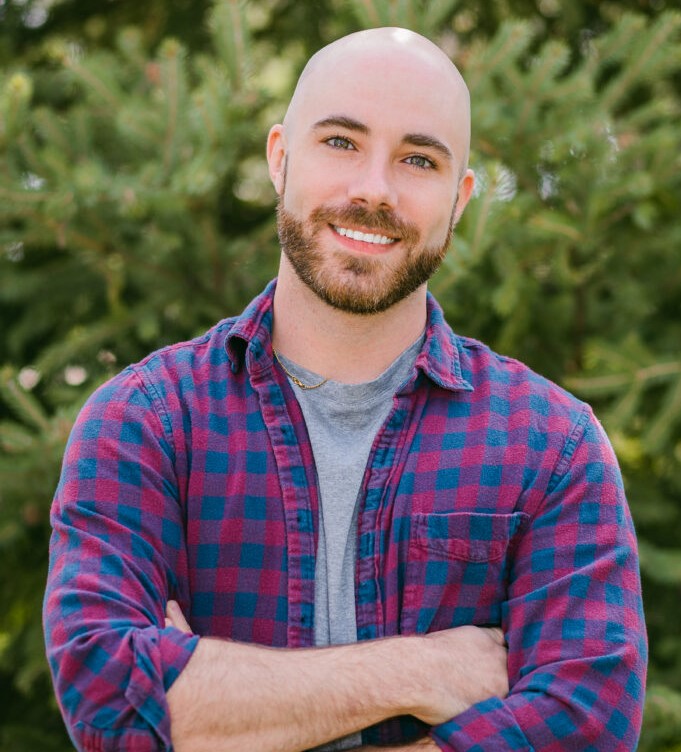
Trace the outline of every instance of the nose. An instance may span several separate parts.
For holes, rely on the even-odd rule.
[[[389,161],[379,155],[364,160],[362,164],[358,166],[354,174],[348,190],[348,197],[352,203],[362,204],[367,208],[372,210],[381,209],[394,209],[397,202],[396,188],[391,174]]]

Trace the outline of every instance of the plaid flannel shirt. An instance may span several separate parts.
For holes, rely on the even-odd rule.
[[[508,643],[509,696],[480,703],[434,729],[410,717],[392,719],[364,731],[364,743],[402,742],[428,733],[444,750],[634,750],[640,726],[647,650],[634,531],[612,448],[589,407],[512,359],[499,356],[480,343],[452,334],[433,298],[429,296],[426,340],[410,377],[395,394],[393,408],[374,441],[360,491],[356,573],[357,639],[434,631],[465,624],[502,626]],[[53,537],[44,615],[48,655],[58,699],[73,741],[80,750],[144,752],[172,749],[166,692],[182,670],[202,634],[273,646],[312,646],[318,490],[311,447],[296,396],[271,354],[273,282],[239,317],[227,319],[196,340],[161,349],[99,388],[83,408],[70,438],[52,511]],[[196,633],[192,636],[163,625],[165,604],[170,597],[178,600]]]

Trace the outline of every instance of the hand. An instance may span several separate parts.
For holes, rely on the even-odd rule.
[[[497,628],[483,628],[472,626],[464,626],[425,635],[421,645],[423,665],[422,677],[419,676],[421,696],[426,701],[412,711],[414,715],[430,725],[436,725],[446,722],[478,702],[494,697],[505,697],[508,693],[507,651],[502,631]]]
[[[166,611],[165,626],[173,626],[188,634],[192,634],[192,630],[180,608],[179,604],[173,600],[168,600]]]

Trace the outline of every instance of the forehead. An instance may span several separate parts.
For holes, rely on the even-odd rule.
[[[444,141],[454,153],[465,145],[469,130],[467,92],[450,61],[415,51],[405,51],[391,47],[356,51],[338,51],[319,61],[301,81],[295,96],[291,115],[297,129],[308,131],[316,123],[332,115],[344,115],[367,125],[372,133],[393,134],[400,139],[405,133],[425,133]]]

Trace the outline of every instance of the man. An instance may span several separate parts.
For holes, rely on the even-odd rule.
[[[91,397],[73,430],[53,511],[54,536],[45,612],[48,653],[66,723],[78,748],[90,750],[305,750],[313,747],[472,750],[634,750],[640,726],[646,651],[634,533],[612,449],[588,407],[519,364],[451,332],[425,288],[473,191],[474,176],[467,166],[470,133],[468,92],[457,70],[440,50],[416,34],[400,29],[377,29],[345,37],[314,56],[301,76],[283,124],[272,127],[266,147],[270,173],[279,198],[278,225],[282,249],[279,277],[241,316],[223,321],[196,341],[166,348],[120,374]]]

